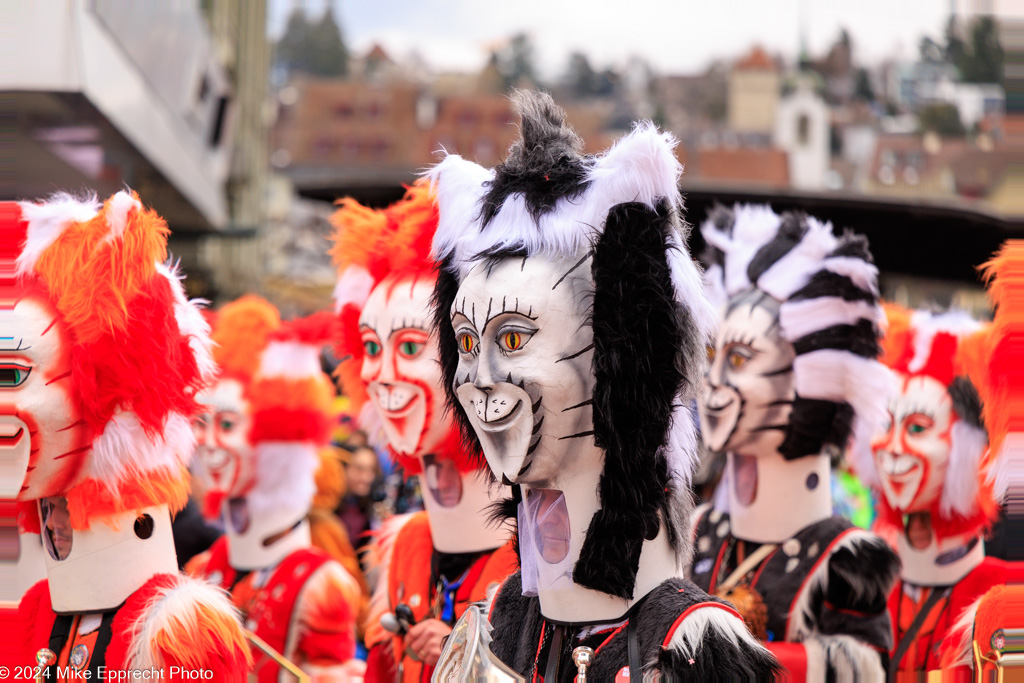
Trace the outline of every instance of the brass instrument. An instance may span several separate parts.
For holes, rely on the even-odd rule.
[[[479,605],[470,605],[456,624],[452,632],[448,637],[431,679],[433,683],[524,683],[525,679],[513,671],[493,654],[489,648],[491,627]]]
[[[997,683],[1016,681],[1024,681],[1024,629],[999,629],[992,634],[987,644],[979,642],[977,636],[972,640],[973,649],[975,680],[984,681],[993,680]],[[994,679],[985,676],[984,672],[992,672],[996,673]]]
[[[592,663],[595,653],[592,648],[585,646],[578,646],[572,652],[572,661],[577,667],[578,672],[576,679],[577,683],[586,683],[587,679],[587,668]]]

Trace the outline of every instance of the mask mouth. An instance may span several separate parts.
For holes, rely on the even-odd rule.
[[[228,501],[228,520],[232,528],[236,533],[241,534],[245,533],[250,526],[251,518],[248,508],[247,502],[245,498],[233,498]]]
[[[484,410],[484,415],[481,417],[478,410],[477,414],[479,427],[485,431],[496,432],[503,431],[509,427],[513,423],[519,412],[522,406],[522,400],[518,400],[511,409],[498,417],[492,417],[486,420],[489,409]],[[485,399],[485,401],[498,401],[498,399]]]
[[[376,384],[373,388],[374,402],[381,413],[390,418],[400,418],[409,415],[415,407],[416,400],[419,396],[419,388],[414,385],[408,385],[404,383],[393,383],[391,384]]]
[[[917,550],[923,550],[929,547],[932,543],[934,535],[932,527],[930,514],[926,512],[917,512],[906,515],[904,521],[906,538],[911,547]]]

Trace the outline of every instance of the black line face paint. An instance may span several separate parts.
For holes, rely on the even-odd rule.
[[[792,368],[795,353],[791,344],[782,338],[778,322],[779,303],[762,291],[751,289],[735,297],[730,303],[714,346],[709,352],[710,367],[705,382],[699,409],[704,440],[712,450],[752,454],[775,451],[785,439],[795,397]]]
[[[593,335],[587,318],[592,288],[588,268],[582,267],[590,257],[588,253],[573,261],[553,261],[540,257],[494,259],[489,268],[474,267],[462,282],[453,307],[452,324],[459,350],[459,364],[455,382],[456,394],[482,446],[484,454],[496,477],[518,484],[552,480],[582,441],[596,451],[593,441],[592,399],[595,379],[592,368]]]

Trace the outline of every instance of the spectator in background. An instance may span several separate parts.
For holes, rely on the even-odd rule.
[[[377,453],[370,447],[363,445],[353,448],[346,467],[346,475],[348,486],[348,491],[337,508],[336,513],[348,531],[348,536],[357,551],[367,544],[369,538],[367,534],[373,521],[374,491],[381,478],[381,470]],[[352,437],[362,433],[357,431]]]

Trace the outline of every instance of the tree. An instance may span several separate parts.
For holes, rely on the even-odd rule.
[[[961,69],[961,75],[964,81],[979,83],[995,83],[1002,84],[1004,55],[1002,47],[999,41],[999,33],[998,24],[993,16],[981,16],[973,23],[970,33],[971,52],[970,57]]]
[[[965,129],[960,119],[959,112],[954,105],[946,103],[927,105],[918,114],[920,127],[922,132],[933,132],[943,137],[964,137]]]
[[[596,86],[596,74],[590,64],[589,60],[583,52],[573,52],[569,58],[569,63],[565,79],[566,84],[573,96],[578,97],[587,97],[593,94]]]
[[[299,72],[320,76],[343,76],[347,74],[349,54],[342,38],[341,32],[329,4],[322,17],[314,23],[310,21],[301,7],[295,7],[289,17],[285,31],[277,45],[277,57],[279,64],[289,72]]]
[[[868,72],[863,68],[859,68],[856,73],[856,79],[854,93],[855,98],[871,103],[875,101],[875,96]]]
[[[534,49],[530,37],[524,33],[519,33],[512,37],[509,44],[497,53],[498,67],[505,81],[506,89],[520,86],[524,84],[533,85],[539,84],[534,63]]]

